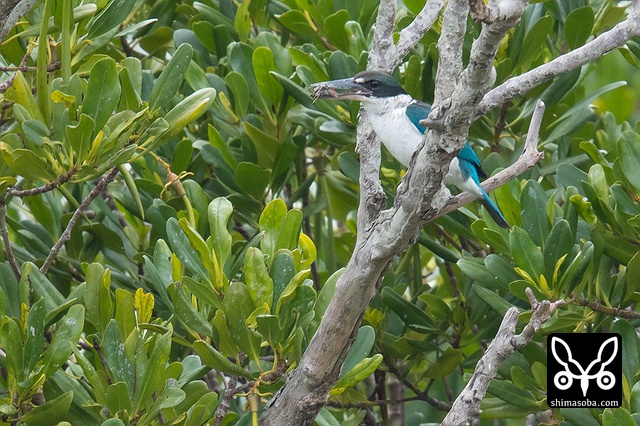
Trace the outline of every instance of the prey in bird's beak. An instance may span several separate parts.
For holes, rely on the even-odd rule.
[[[348,79],[343,79],[317,83],[310,85],[312,91],[311,95],[314,101],[322,99],[347,100],[354,100],[361,101],[368,98],[372,95],[372,91],[363,86],[358,80],[357,78],[346,78]]]

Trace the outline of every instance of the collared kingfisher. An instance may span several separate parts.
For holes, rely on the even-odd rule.
[[[408,167],[413,154],[421,142],[426,129],[419,121],[427,118],[431,109],[430,105],[412,98],[392,76],[386,73],[377,71],[363,71],[350,78],[323,82],[312,85],[313,97],[317,99],[356,100],[361,102],[368,115],[374,130],[390,153],[404,166]],[[445,183],[453,185],[476,196],[485,207],[495,222],[504,229],[510,227],[500,210],[480,185],[480,177],[486,178],[478,157],[469,144],[465,143],[464,147],[451,162],[448,172],[444,179]]]

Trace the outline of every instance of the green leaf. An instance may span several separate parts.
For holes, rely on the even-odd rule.
[[[167,369],[167,365],[171,348],[171,330],[156,339],[155,344],[148,361],[148,365],[142,381],[138,395],[135,412],[139,412],[142,407],[146,405],[151,398],[154,392],[158,393],[164,384],[165,370]]]
[[[87,320],[91,322],[100,333],[104,333],[107,324],[112,316],[113,301],[111,296],[110,287],[110,269],[104,269],[99,263],[93,263],[88,266],[86,274],[86,282],[87,284],[84,297],[85,305],[87,309]]]
[[[617,144],[619,159],[621,163],[621,168],[625,176],[636,189],[640,189],[640,177],[638,174],[633,172],[640,169],[640,136],[638,133],[631,131],[626,131],[621,134]]]
[[[437,360],[428,367],[424,374],[424,376],[434,379],[441,378],[447,375],[459,367],[463,359],[462,352],[460,349],[448,348]]]
[[[519,53],[517,63],[524,68],[527,68],[529,63],[538,56],[541,52],[540,46],[544,45],[546,40],[553,28],[554,20],[551,16],[547,15],[540,18],[530,29],[527,33],[522,44],[522,48]]]
[[[587,270],[591,263],[595,249],[594,244],[587,240],[579,253],[573,259],[563,274],[558,287],[559,291],[567,293],[571,292],[582,280]]]
[[[472,288],[475,294],[503,317],[506,313],[513,305],[505,300],[504,298],[495,292],[480,286],[477,284],[473,284]]]
[[[28,314],[26,326],[27,335],[24,347],[24,372],[27,374],[33,370],[44,351],[45,335],[45,319],[46,313],[44,300],[40,299],[39,301],[33,304]]]
[[[605,409],[602,416],[602,426],[636,426],[636,423],[631,416],[628,410],[622,407],[611,409]]]
[[[574,49],[583,45],[589,37],[592,31],[595,19],[594,12],[591,6],[585,6],[572,10],[567,17],[564,24],[564,35],[570,49]]]
[[[197,402],[192,405],[187,412],[187,416],[185,421],[184,426],[200,426],[206,424],[207,421],[211,419],[218,404],[218,395],[214,392],[209,392],[199,398]]]
[[[271,173],[255,164],[248,162],[242,162],[238,164],[235,173],[235,179],[238,186],[253,198],[260,200],[264,197],[266,188],[269,184]]]
[[[225,76],[225,82],[233,95],[234,114],[239,117],[244,117],[247,113],[250,100],[250,91],[248,83],[244,76],[238,72],[232,71]]]
[[[10,150],[5,143],[0,142],[0,151],[2,151],[4,161],[9,168],[16,174],[30,180],[39,180],[44,179],[48,181],[54,181],[57,177],[52,167],[32,151],[25,149],[20,149]]]
[[[287,208],[285,203],[282,199],[276,198],[267,205],[260,216],[259,221],[260,230],[264,232],[263,238],[261,242],[261,250],[270,257],[273,257],[276,250],[277,242],[281,227],[287,213]]]
[[[285,292],[290,282],[292,281],[296,274],[294,259],[292,253],[287,250],[281,250],[276,253],[271,264],[271,276],[273,280],[273,303],[271,307],[271,311],[278,315],[279,311],[278,307],[282,304],[281,298],[286,295]]]
[[[364,380],[372,374],[378,367],[384,358],[381,354],[377,354],[372,357],[364,359],[356,365],[336,383],[330,393],[330,395],[338,395],[343,393],[348,388]]]
[[[336,284],[338,280],[345,270],[343,267],[332,274],[325,282],[317,297],[316,303],[314,307],[315,315],[315,319],[319,322],[326,310],[329,304],[335,293]]]
[[[133,295],[129,291],[122,289],[115,289],[115,319],[123,336],[128,336],[136,326],[136,320],[135,316]]]
[[[178,222],[180,228],[188,238],[191,247],[195,249],[203,265],[206,269],[208,273],[206,277],[204,277],[207,282],[215,281],[218,274],[218,269],[214,263],[212,250],[207,244],[199,233],[194,229],[186,218],[181,218]]]
[[[29,114],[29,118],[37,120],[44,123],[45,121],[39,109],[35,98],[32,93],[30,84],[26,80],[22,72],[18,70],[15,74],[12,86],[15,91],[15,102],[24,108],[23,110]],[[17,111],[14,107],[14,113]]]
[[[203,88],[193,93],[179,103],[168,112],[164,118],[169,123],[168,134],[174,136],[181,132],[188,124],[197,119],[207,111],[214,102],[216,95],[216,90],[212,88]]]
[[[268,47],[260,46],[254,49],[252,57],[254,72],[257,84],[262,93],[268,98],[273,105],[278,105],[282,97],[283,91],[282,87],[270,74],[271,71],[276,71],[276,65],[274,61],[274,54]]]
[[[13,378],[14,381],[21,381],[24,377],[24,351],[22,338],[19,326],[16,319],[13,319],[5,316],[2,320],[0,328],[0,344],[6,355],[6,365],[8,372],[8,378]]]
[[[200,278],[207,281],[211,278],[200,257],[191,245],[190,241],[181,228],[177,219],[171,217],[167,222],[166,229],[169,245],[175,254],[186,267]]]
[[[276,72],[270,72],[270,74],[278,80],[284,89],[284,91],[302,105],[306,107],[311,108],[313,103],[309,91],[304,88],[290,79]]]
[[[223,373],[244,377],[248,379],[253,378],[244,368],[232,362],[224,355],[203,340],[196,340],[193,344],[193,349],[200,357],[205,365]]]
[[[519,407],[525,407],[534,410],[539,407],[535,399],[531,393],[525,390],[520,389],[512,383],[506,380],[494,380],[489,384],[488,392],[513,405]]]
[[[513,256],[517,266],[521,268],[537,283],[540,276],[544,271],[544,258],[540,249],[532,240],[528,232],[519,227],[513,227],[509,237],[509,241]]]
[[[242,125],[245,132],[254,144],[258,155],[258,166],[265,168],[273,168],[279,147],[280,147],[279,143],[262,130],[248,122],[243,122]]]
[[[91,117],[84,113],[81,113],[79,122],[75,125],[67,125],[65,129],[67,143],[71,146],[77,157],[76,164],[81,164],[84,158],[91,148],[92,136],[95,126],[95,122]]]
[[[546,208],[549,197],[545,193],[541,185],[536,180],[529,180],[523,189],[520,197],[522,214],[522,226],[529,235],[535,244],[542,248],[547,238],[548,232],[548,220],[546,214]]]
[[[117,413],[122,410],[127,410],[129,413],[131,410],[131,397],[126,383],[122,382],[118,382],[111,385],[107,388],[106,401],[106,406],[107,410],[111,413]]]
[[[38,426],[50,426],[66,419],[74,396],[74,391],[68,391],[53,399],[47,401],[42,405],[36,407],[27,414],[23,419],[24,423],[26,424]]]
[[[279,325],[279,320],[277,316],[273,315],[263,315],[265,314],[256,316],[257,330],[272,347],[277,348],[282,331]]]
[[[51,343],[45,352],[43,361],[44,367],[43,371],[46,377],[50,377],[63,363],[67,361],[82,334],[84,322],[85,312],[84,306],[80,305],[73,305],[69,310],[67,315],[60,321],[60,325],[53,337]]]
[[[218,264],[223,267],[226,265],[231,252],[232,238],[228,230],[228,222],[233,212],[233,206],[229,200],[223,197],[218,197],[209,203],[207,211],[210,230],[211,232],[211,243],[218,260]]]
[[[251,0],[243,0],[238,6],[235,16],[234,27],[238,34],[240,41],[245,42],[247,41],[251,28],[251,16],[249,12],[249,7]]]
[[[274,283],[267,270],[264,260],[264,256],[260,250],[252,247],[248,249],[244,259],[245,269],[245,274],[247,289],[256,307],[260,307],[266,304],[269,308],[273,305],[274,287]]]
[[[200,335],[210,337],[213,333],[212,327],[206,317],[194,307],[191,300],[182,288],[182,285],[178,284],[171,284],[168,289],[169,291],[169,295],[173,304],[173,311],[182,322],[190,329],[200,334]]]
[[[282,224],[276,243],[275,250],[286,249],[292,251],[297,248],[300,235],[300,231],[303,219],[303,213],[297,209],[291,209],[286,215]]]
[[[224,312],[232,339],[240,348],[244,352],[258,364],[260,363],[259,356],[260,339],[251,331],[247,327],[246,322],[249,317],[255,308],[246,285],[240,282],[233,282],[229,286],[223,300]]]
[[[64,303],[65,299],[60,292],[40,271],[32,262],[26,262],[23,267],[21,282],[26,282],[30,284],[30,287],[37,297],[44,299],[45,307],[46,311],[52,311]]]
[[[97,16],[90,27],[87,36],[88,39],[94,39],[121,25],[125,22],[128,15],[136,4],[127,0],[111,0],[109,3]]]
[[[140,420],[139,424],[146,425],[148,421],[150,424],[152,420],[156,419],[162,410],[174,407],[176,406],[186,398],[186,393],[176,385],[169,385],[170,382],[167,382],[167,385],[161,393],[157,397],[153,399],[153,403],[146,413],[143,416]]]
[[[640,345],[638,341],[638,337],[633,326],[625,320],[620,319],[615,321],[611,330],[612,333],[619,333],[622,338],[621,348],[622,352],[622,360],[623,372],[630,383],[634,380],[640,366]]]
[[[87,95],[83,102],[83,112],[94,120],[96,130],[101,130],[117,106],[120,98],[121,88],[114,59],[109,58],[105,58],[98,61],[92,66],[88,82]]]
[[[132,391],[134,388],[134,383],[135,373],[130,361],[125,355],[124,346],[124,342],[118,326],[116,320],[111,320],[107,325],[104,335],[101,348],[106,363],[108,367],[114,382],[124,382]]]
[[[414,304],[407,300],[391,288],[386,287],[382,289],[381,296],[383,303],[387,306],[410,328],[415,331],[422,333],[429,333],[434,331],[435,325],[432,319],[421,309]]]
[[[369,355],[375,342],[375,331],[372,327],[367,325],[359,328],[357,335],[349,351],[341,369],[340,377],[342,377],[349,372],[359,363]]]
[[[545,243],[543,254],[545,266],[546,274],[548,282],[551,282],[556,266],[557,261],[562,257],[569,254],[574,245],[573,236],[569,224],[566,220],[562,219],[555,223],[548,236]]]
[[[185,43],[180,45],[176,50],[170,60],[165,66],[159,77],[155,82],[149,97],[149,109],[153,114],[159,109],[165,106],[176,95],[184,80],[184,75],[191,61],[193,50],[191,46]]]

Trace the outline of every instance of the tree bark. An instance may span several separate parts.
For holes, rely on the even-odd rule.
[[[0,22],[2,22],[2,26],[0,28],[0,41],[4,40],[8,33],[23,15],[27,13],[36,2],[36,0],[0,0]]]

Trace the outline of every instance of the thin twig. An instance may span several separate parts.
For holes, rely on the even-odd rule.
[[[419,396],[413,396],[397,399],[389,399],[381,400],[367,401],[352,403],[341,403],[334,401],[328,401],[327,405],[338,408],[359,408],[363,409],[369,407],[384,406],[414,401],[419,401],[424,400]]]
[[[4,93],[10,87],[11,87],[15,78],[15,74],[8,79],[8,80],[1,84],[0,85],[0,93]],[[20,67],[22,67],[26,66],[27,61],[30,56],[32,49],[30,46],[20,62]]]
[[[403,384],[419,397],[419,399],[424,401],[441,411],[449,411],[451,408],[451,404],[436,399],[428,395],[428,388],[424,391],[420,390],[416,385],[406,378],[401,380]],[[403,376],[401,373],[393,363],[388,357],[384,357],[384,362],[387,367],[392,374],[398,378]]]
[[[19,65],[21,66],[0,66],[0,72],[15,72],[19,71],[26,72],[33,72],[37,71],[37,67],[33,66]],[[48,72],[53,72],[59,70],[61,67],[61,62],[59,61],[48,64],[46,68]]]
[[[100,195],[100,194],[116,176],[118,172],[118,168],[114,166],[108,173],[103,176],[92,190],[84,199],[80,205],[75,211],[68,223],[66,228],[58,240],[52,248],[44,263],[40,269],[42,273],[46,273],[60,251],[62,247],[71,237],[71,233],[75,225],[84,211],[85,211],[94,199]]]
[[[232,376],[228,384],[221,402],[216,410],[215,415],[215,421],[214,426],[220,426],[225,417],[227,412],[230,407],[232,399],[237,392],[235,391],[238,378],[237,376]]]
[[[22,197],[38,195],[51,191],[59,187],[70,180],[72,176],[76,173],[77,170],[74,166],[74,168],[63,174],[53,181],[43,186],[27,189],[25,190],[14,187],[9,187],[6,191],[10,194],[18,197]]]
[[[589,301],[583,297],[578,297],[574,300],[576,304],[590,308],[592,311],[604,313],[610,315],[619,317],[627,319],[640,319],[640,313],[633,311],[629,309],[624,309],[613,307],[603,305],[598,302],[593,302]]]
[[[5,253],[9,264],[16,278],[19,280],[21,279],[21,271],[14,256],[9,237],[8,232],[6,221],[6,199],[3,195],[0,199],[0,233],[1,233],[5,249]]]

